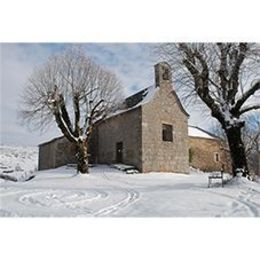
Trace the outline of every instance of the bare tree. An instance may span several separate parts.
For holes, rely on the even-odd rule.
[[[259,166],[260,162],[260,126],[260,113],[255,113],[252,115],[246,116],[245,119],[245,126],[242,130],[242,138],[245,148],[245,152],[248,164],[249,172],[250,170],[250,175],[259,174],[260,174],[259,170],[260,170]],[[211,132],[213,133],[220,138],[221,142],[221,146],[224,151],[225,149],[227,153],[226,157],[228,158],[230,153],[229,148],[227,151],[226,148],[226,144],[228,143],[226,135],[223,129],[219,123],[219,122],[216,121],[212,124],[211,128]]]
[[[243,115],[256,109],[260,109],[259,98],[260,81],[259,77],[260,73],[260,48],[258,44],[248,43],[165,43],[156,47],[156,52],[162,59],[167,61],[172,65],[175,85],[179,89],[183,99],[188,102],[196,100],[203,103],[211,111],[211,115],[218,120],[226,134],[229,146],[231,156],[233,173],[242,172],[245,177],[248,172],[248,167],[247,163],[244,142],[243,144],[241,130],[244,126],[245,122]]]
[[[78,147],[78,170],[82,173],[88,173],[88,146],[94,124],[98,121],[102,120],[110,111],[112,111],[119,102],[122,96],[121,87],[120,83],[115,75],[92,62],[85,54],[83,48],[79,47],[72,47],[61,53],[51,56],[46,63],[34,71],[29,79],[22,96],[22,106],[21,113],[23,121],[32,125],[38,128],[44,128],[50,123],[55,122],[65,137]]]

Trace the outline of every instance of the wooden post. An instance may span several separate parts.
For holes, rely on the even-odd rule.
[[[224,162],[221,167],[221,175],[222,183],[222,187],[224,186],[224,182],[223,184],[224,180],[224,173],[225,167]]]

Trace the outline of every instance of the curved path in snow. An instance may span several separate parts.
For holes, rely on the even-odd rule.
[[[83,181],[88,182],[88,177],[92,177],[92,175],[82,177],[74,174],[72,177],[66,178],[63,176],[49,175],[44,178],[39,175],[41,179],[35,179],[34,184],[38,182],[41,185],[34,185],[30,188],[30,183],[25,184],[23,189],[16,189],[14,188],[20,186],[16,184],[11,187],[0,188],[0,198],[5,204],[6,198],[12,199],[13,215],[10,210],[0,208],[0,216],[6,216],[17,215],[24,216],[19,211],[22,207],[23,212],[34,208],[36,212],[44,212],[43,215],[49,215],[45,212],[56,212],[60,211],[64,212],[64,215],[77,216],[103,216],[112,215],[121,209],[126,207],[138,200],[139,196],[139,192],[127,187],[126,189],[117,177],[113,176],[115,170],[113,169],[107,174],[104,172],[107,167],[95,173],[92,173],[94,177],[96,173],[99,181],[103,185],[99,185],[99,187],[90,187],[74,189],[54,188],[45,188],[41,187],[43,182],[47,180],[58,183],[64,179],[68,182],[73,181],[77,178],[79,178],[78,182]],[[124,173],[118,173],[121,175]]]
[[[113,175],[107,176],[109,175],[104,172],[106,171],[102,171],[101,173],[103,178],[106,180],[110,181],[112,183],[118,182],[118,185],[111,184],[114,189],[117,189],[126,194],[125,198],[116,203],[102,209],[101,209],[93,214],[93,216],[105,216],[116,212],[123,208],[124,208],[135,202],[139,199],[140,195],[141,194],[137,191],[132,189],[124,188],[119,188],[121,183],[120,184],[120,179],[113,177]]]
[[[241,210],[247,211],[246,212],[246,216],[256,217],[260,216],[260,204],[257,203],[252,201],[252,199],[256,194],[256,193],[260,194],[260,192],[256,190],[251,188],[247,188],[246,190],[240,191],[238,196],[232,196],[232,195],[221,192],[208,191],[204,191],[207,193],[216,194],[215,195],[230,199],[231,201],[231,208],[225,209],[224,212],[216,216],[233,216],[236,212],[240,212],[241,215]]]

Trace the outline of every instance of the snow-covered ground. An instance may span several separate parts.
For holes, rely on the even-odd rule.
[[[0,185],[0,216],[42,216],[103,217],[199,217],[260,216],[260,184],[242,178],[234,180],[222,188],[217,184],[211,188],[207,188],[207,174],[193,171],[190,175],[166,173],[129,174],[104,165],[100,165],[90,169],[90,174],[86,175],[77,174],[74,168],[62,167],[57,169],[35,172],[36,178],[26,182],[16,182],[1,180]],[[13,149],[5,151],[5,155],[1,154],[1,160],[2,166],[6,166],[9,157],[9,166],[14,168],[17,163],[28,170],[33,170],[37,161],[37,150],[27,150],[26,157],[21,147],[16,157]],[[19,157],[22,153],[25,158]],[[20,159],[24,159],[23,165]],[[17,171],[17,175],[23,171]],[[13,154],[12,158],[9,153]]]
[[[123,172],[106,166],[91,167],[91,174],[83,176],[76,174],[75,170],[64,167],[53,170],[38,172],[36,177],[28,182],[17,182],[3,181],[0,185],[0,198],[1,202],[0,211],[0,216],[99,216],[164,217],[194,217],[213,216],[217,217],[226,216],[260,216],[260,185],[243,179],[237,184],[228,185],[223,188],[219,187],[207,188],[207,174],[195,174],[188,175],[180,174],[158,173],[127,175]]]
[[[28,147],[6,146],[0,146],[0,173],[4,174],[8,171],[8,175],[14,177],[19,180],[23,178],[23,179],[32,174],[32,172],[36,171],[37,170],[38,160],[38,148],[36,147]],[[0,178],[0,182],[2,181]]]

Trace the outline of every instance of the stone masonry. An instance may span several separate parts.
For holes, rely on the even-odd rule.
[[[39,159],[38,166],[39,170],[41,170],[59,167],[65,165],[69,163],[76,163],[76,146],[71,143],[64,137],[59,137],[47,142],[40,145],[39,146]]]
[[[211,172],[212,171],[220,171],[223,165],[226,172],[231,172],[231,168],[229,152],[228,152],[227,148],[223,147],[221,140],[217,139],[210,139],[197,137],[193,137],[189,136],[189,146],[190,148],[189,153],[189,157],[190,165],[195,168],[205,171]]]
[[[107,119],[99,125],[97,129],[98,133],[98,157],[97,161],[102,164],[106,164],[117,163],[116,156],[116,143],[122,142],[123,146],[122,153],[122,163],[134,166],[140,170],[142,169],[142,148],[142,139],[141,141],[142,136],[141,107],[137,107],[137,108]]]
[[[156,85],[159,89],[155,94],[154,99],[150,102],[142,106],[142,171],[145,172],[155,171],[189,173],[188,150],[188,115],[184,110],[175,92],[172,87],[170,74],[166,79],[163,78],[164,68],[170,70],[168,63],[160,63],[155,66],[156,76]],[[173,126],[173,142],[166,141],[162,141],[162,124],[168,124]]]
[[[170,74],[170,66],[166,63],[160,63],[155,66],[155,72],[156,84],[153,96],[149,102],[139,105],[134,102],[138,97],[131,101],[136,107],[104,121],[98,127],[98,157],[97,161],[100,163],[117,163],[116,156],[116,144],[120,141],[123,145],[123,158],[122,163],[133,165],[142,172],[149,172],[153,171],[160,172],[174,172],[189,173],[188,150],[188,115],[184,110],[171,84],[171,75],[165,75],[165,71]],[[162,124],[172,125],[173,129],[173,141],[162,141]]]

